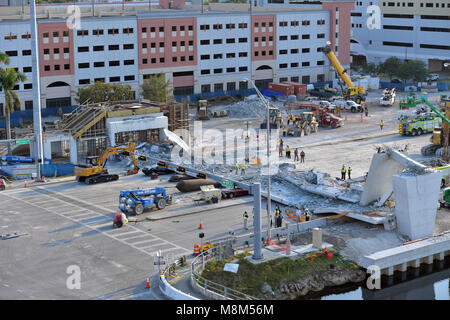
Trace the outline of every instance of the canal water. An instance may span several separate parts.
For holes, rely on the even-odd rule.
[[[408,280],[404,281],[399,281],[397,275],[393,285],[385,286],[385,281],[382,281],[382,289],[378,290],[368,290],[365,284],[358,286],[356,285],[347,287],[325,295],[317,299],[326,300],[450,300],[450,269],[447,260],[444,269],[434,266],[432,273],[420,271],[420,276],[415,277],[408,273]]]

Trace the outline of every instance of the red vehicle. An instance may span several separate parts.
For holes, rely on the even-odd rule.
[[[231,199],[235,197],[243,196],[248,195],[248,190],[247,190],[240,188],[237,188],[233,189],[225,189],[221,191],[222,195],[222,199]]]
[[[341,127],[344,125],[344,119],[341,118],[331,113],[325,111],[321,111],[319,115],[319,122],[321,125],[330,126],[334,129],[334,128]]]

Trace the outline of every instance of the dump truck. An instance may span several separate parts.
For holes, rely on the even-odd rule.
[[[146,189],[124,190],[120,191],[119,198],[119,208],[123,213],[128,214],[133,214],[139,215],[143,213],[146,208],[155,207],[159,209],[164,209],[166,205],[172,203],[172,197],[166,194],[166,190],[163,188],[149,188],[151,189]]]

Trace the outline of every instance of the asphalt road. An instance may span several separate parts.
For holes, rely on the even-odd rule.
[[[237,229],[242,228],[242,211],[247,210],[251,213],[251,206],[242,205],[161,221],[146,221],[135,224],[131,223],[120,229],[113,229],[112,224],[113,217],[117,210],[119,190],[140,187],[153,187],[157,184],[164,184],[139,174],[135,176],[121,178],[119,181],[89,186],[79,184],[75,182],[24,189],[11,190],[0,193],[0,234],[17,232],[28,234],[17,238],[0,241],[0,299],[165,299],[155,284],[149,290],[145,288],[146,277],[155,277],[156,272],[153,265],[153,258],[158,250],[162,250],[162,255],[171,258],[192,254],[194,244],[199,242],[199,223],[202,222],[205,239],[225,235],[230,228]],[[66,282],[72,279],[68,269],[72,266],[78,266],[81,273],[79,289],[69,289]]]
[[[251,204],[240,205],[159,221],[144,221],[136,224],[132,223],[121,229],[112,229],[113,216],[117,211],[119,190],[161,186],[167,188],[169,194],[175,192],[174,185],[166,181],[152,180],[142,174],[124,177],[117,181],[95,185],[84,185],[74,182],[22,189],[14,189],[0,192],[0,234],[17,232],[28,234],[17,238],[0,241],[0,299],[165,299],[155,284],[149,290],[145,288],[146,277],[152,277],[153,284],[155,273],[153,259],[159,249],[162,255],[171,258],[192,254],[194,243],[199,243],[199,224],[202,223],[206,240],[227,235],[230,228],[237,233],[242,233],[242,214],[246,209],[251,216]],[[418,137],[403,137],[394,135],[389,137],[367,139],[363,141],[342,143],[342,152],[337,152],[336,145],[333,161],[323,151],[322,147],[308,151],[308,162],[312,161],[327,171],[334,162],[339,164],[347,162],[337,156],[351,158],[361,166],[360,171],[367,170],[373,150],[372,144],[395,143],[411,143],[412,153],[420,153],[420,146],[428,143],[429,135]],[[317,134],[300,138],[302,145],[343,138],[348,134],[377,132],[379,119],[384,118],[388,129],[395,129],[392,117],[397,111],[392,110],[380,110],[363,123],[358,121],[358,115],[348,115],[348,125],[340,130],[323,130]],[[67,271],[78,267],[81,273],[79,289],[69,289],[67,283],[74,276]],[[355,150],[367,152],[367,159],[356,154]],[[357,163],[352,164],[357,175]],[[386,120],[389,114],[391,121]]]

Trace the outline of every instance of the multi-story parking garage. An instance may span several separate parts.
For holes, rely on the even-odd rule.
[[[327,59],[319,50],[330,39],[343,65],[350,64],[350,12],[353,7],[353,1],[341,1],[327,0],[313,6],[307,4],[296,8],[270,7],[250,7],[246,4],[212,3],[202,10],[200,6],[189,6],[176,2],[176,9],[162,9],[168,4],[162,1],[160,6],[150,9],[142,3],[112,4],[79,4],[81,15],[79,29],[70,29],[67,22],[70,17],[67,5],[41,5],[37,7],[42,106],[48,108],[59,107],[76,104],[77,89],[97,81],[130,84],[137,99],[140,95],[140,85],[153,74],[163,72],[174,88],[174,94],[179,95],[240,90],[249,88],[245,78],[253,80],[258,87],[264,87],[271,81],[291,81],[307,83],[330,81],[334,76]],[[25,72],[31,80],[31,53],[30,24],[28,18],[29,9],[18,6],[2,6],[0,17],[0,49],[10,56],[10,67]],[[22,101],[21,109],[32,109],[32,85],[30,80],[17,86],[17,90]],[[4,113],[3,102],[4,98],[0,92],[0,113]]]

